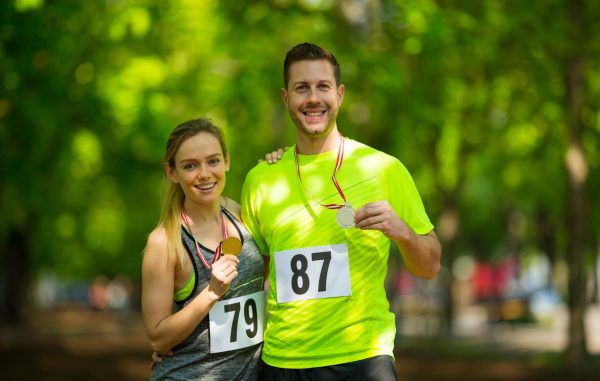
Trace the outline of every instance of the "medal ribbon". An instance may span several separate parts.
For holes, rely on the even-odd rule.
[[[319,204],[322,206],[332,210],[344,208],[342,207],[349,205],[345,195],[342,190],[336,178],[336,174],[339,170],[343,162],[344,150],[344,138],[340,133],[340,141],[337,155],[336,164],[332,176],[332,181],[338,192],[344,201],[344,204]],[[294,154],[297,173],[301,184],[306,193],[310,194],[303,185],[301,176],[299,163],[298,156],[298,149],[296,144],[294,151]]]
[[[223,240],[220,242],[215,250],[215,253],[210,266],[207,261],[204,257],[203,252],[198,242],[194,236],[190,225],[188,217],[182,207],[181,214],[182,218],[185,224],[193,238],[196,246],[198,256],[206,268],[210,269],[212,264],[219,260],[222,254],[222,244],[224,240],[228,238],[228,234],[226,224],[223,216],[223,212],[220,213],[222,233],[223,233]]]

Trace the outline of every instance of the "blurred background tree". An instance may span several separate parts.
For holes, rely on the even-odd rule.
[[[411,171],[444,246],[445,322],[441,334],[452,333],[454,262],[464,254],[489,261],[541,252],[553,264],[567,262],[569,271],[564,291],[570,310],[568,357],[577,363],[587,354],[583,317],[590,295],[597,295],[596,267],[600,232],[600,121],[600,33],[598,0],[487,1],[397,0],[144,1],[122,2],[106,0],[93,2],[14,0],[0,3],[0,148],[0,320],[19,321],[29,284],[49,268],[64,281],[88,281],[98,275],[126,275],[138,283],[140,262],[146,236],[157,222],[162,185],[162,159],[166,137],[176,124],[197,116],[208,116],[225,130],[233,157],[226,194],[237,200],[245,174],[268,150],[293,144],[293,128],[280,99],[283,55],[294,44],[308,40],[331,49],[341,63],[346,96],[338,124],[344,134],[398,157]],[[593,275],[596,293],[586,292],[587,275]]]

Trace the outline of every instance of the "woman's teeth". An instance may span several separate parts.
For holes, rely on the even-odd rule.
[[[198,189],[203,190],[209,190],[213,188],[216,184],[216,182],[208,184],[201,184],[196,186]]]

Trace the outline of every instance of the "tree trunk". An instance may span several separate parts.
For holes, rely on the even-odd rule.
[[[0,323],[4,323],[13,324],[19,322],[22,318],[22,309],[25,299],[27,289],[28,259],[28,244],[27,237],[14,226],[7,235],[5,240],[2,243],[0,261]]]
[[[459,217],[457,208],[455,206],[453,194],[450,194],[451,199],[447,200],[439,220],[436,230],[439,236],[443,248],[442,263],[447,270],[448,276],[443,279],[443,286],[444,298],[442,316],[442,322],[438,333],[443,336],[451,335],[454,321],[455,308],[454,297],[454,291],[455,281],[452,270],[456,256],[456,246],[457,234],[459,227]]]
[[[550,220],[549,213],[544,210],[538,212],[537,217],[537,231],[539,244],[549,263],[549,269],[548,276],[546,280],[546,285],[548,286],[552,285],[557,253],[557,242],[556,244],[557,229],[554,223]]]
[[[585,94],[582,53],[576,46],[566,61],[565,70],[565,81],[569,145],[565,160],[568,181],[567,202],[567,217],[566,224],[568,236],[567,247],[567,256],[569,270],[568,277],[568,306],[569,312],[568,335],[568,343],[565,354],[567,362],[573,365],[582,364],[588,356],[584,319],[586,307],[586,278],[584,262],[584,257],[586,249],[587,229],[588,222],[585,211],[586,199],[585,189],[588,171],[587,164],[582,145],[582,132],[584,128],[581,113],[585,98]],[[583,38],[582,11],[584,4],[583,0],[569,1],[571,8],[572,23],[575,39]]]

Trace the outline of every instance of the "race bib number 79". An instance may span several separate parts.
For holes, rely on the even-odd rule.
[[[319,246],[282,251],[273,253],[276,269],[277,302],[281,303],[302,300],[347,296],[351,295],[350,274],[348,256],[348,249],[346,244],[334,244],[336,245]]]
[[[213,306],[209,312],[210,346],[210,352],[215,353],[244,348],[262,342],[265,319],[265,295],[264,291],[260,291],[253,294],[235,298],[219,301]]]

